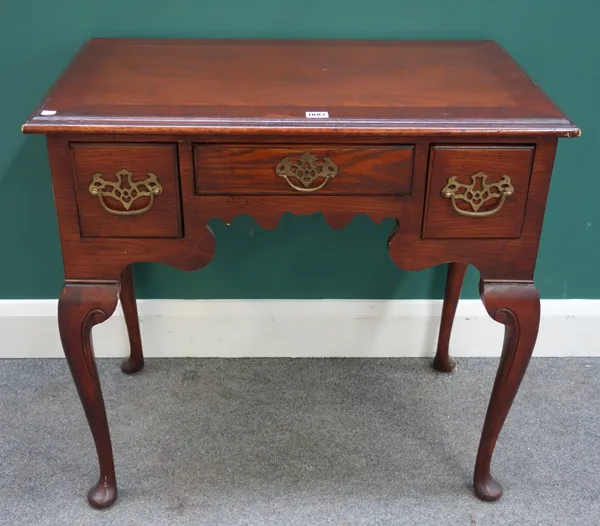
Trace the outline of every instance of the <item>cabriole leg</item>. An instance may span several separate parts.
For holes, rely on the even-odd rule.
[[[117,490],[112,449],[105,407],[96,365],[91,336],[92,327],[107,320],[116,309],[119,286],[117,282],[103,283],[68,283],[64,287],[60,296],[58,306],[58,320],[61,339],[66,358],[84,409],[95,444],[98,457],[100,474],[97,484],[89,491],[88,500],[94,508],[106,508],[113,504],[117,496]]]
[[[539,294],[533,283],[489,282],[481,280],[480,285],[481,298],[488,313],[496,321],[505,325],[505,335],[502,353],[484,424],[474,472],[474,486],[476,494],[483,500],[492,501],[502,497],[502,486],[491,476],[490,467],[492,457],[497,440],[525,373],[533,351],[538,333],[540,314],[540,303]]]
[[[124,373],[131,374],[141,371],[144,365],[144,361],[139,323],[134,286],[134,278],[131,264],[123,270],[121,277],[120,299],[127,328],[130,346],[130,356],[121,363],[121,368]]]
[[[454,369],[456,364],[449,354],[449,343],[454,319],[467,266],[467,263],[451,263],[448,267],[447,279],[446,283],[440,327],[439,332],[437,350],[432,366],[435,370],[448,373]]]

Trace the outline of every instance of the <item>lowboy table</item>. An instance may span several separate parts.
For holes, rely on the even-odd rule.
[[[117,489],[109,429],[90,336],[91,328],[112,315],[120,297],[129,334],[131,354],[122,367],[127,374],[139,371],[144,364],[131,268],[134,262],[159,262],[190,271],[207,265],[214,254],[215,243],[206,221],[215,217],[229,223],[237,214],[249,214],[266,229],[275,227],[282,213],[309,214],[322,211],[331,227],[342,228],[357,213],[366,213],[377,222],[389,216],[397,220],[387,246],[396,265],[410,271],[450,262],[449,272],[434,369],[448,373],[454,365],[448,354],[448,341],[467,263],[479,269],[481,298],[490,316],[506,326],[506,335],[476,459],[473,488],[481,499],[496,500],[503,490],[489,471],[495,444],[527,367],[536,340],[540,313],[539,295],[532,281],[558,137],[577,137],[580,132],[496,43],[488,41],[321,41],[96,39],[87,42],[23,126],[23,132],[46,134],[66,277],[57,310],[61,341],[98,450],[100,478],[87,497],[92,506],[103,509],[116,501]]]

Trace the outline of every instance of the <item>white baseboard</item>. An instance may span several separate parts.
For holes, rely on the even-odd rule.
[[[145,356],[150,357],[430,357],[434,354],[442,302],[435,300],[168,300],[140,300],[138,303]],[[56,300],[0,300],[0,358],[50,358],[63,356],[57,327]],[[542,305],[542,323],[534,356],[600,356],[600,300],[543,300]],[[451,353],[458,357],[499,357],[503,336],[503,327],[490,319],[479,300],[460,300],[451,342]],[[127,355],[127,337],[122,313],[119,308],[110,320],[94,328],[96,357],[118,357]]]

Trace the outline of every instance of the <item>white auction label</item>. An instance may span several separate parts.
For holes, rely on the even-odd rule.
[[[329,118],[329,113],[325,111],[307,111],[306,114],[306,118]]]

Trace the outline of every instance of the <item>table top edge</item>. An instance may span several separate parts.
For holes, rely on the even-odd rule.
[[[161,134],[194,135],[243,133],[325,134],[343,131],[348,134],[421,136],[426,135],[554,135],[564,137],[580,137],[581,129],[567,119],[523,119],[519,120],[463,119],[318,119],[271,119],[181,118],[177,119],[156,117],[137,118],[111,117],[94,118],[90,117],[41,116],[33,115],[22,126],[22,132],[28,134],[49,134],[70,133],[93,134],[101,133],[122,134]]]

